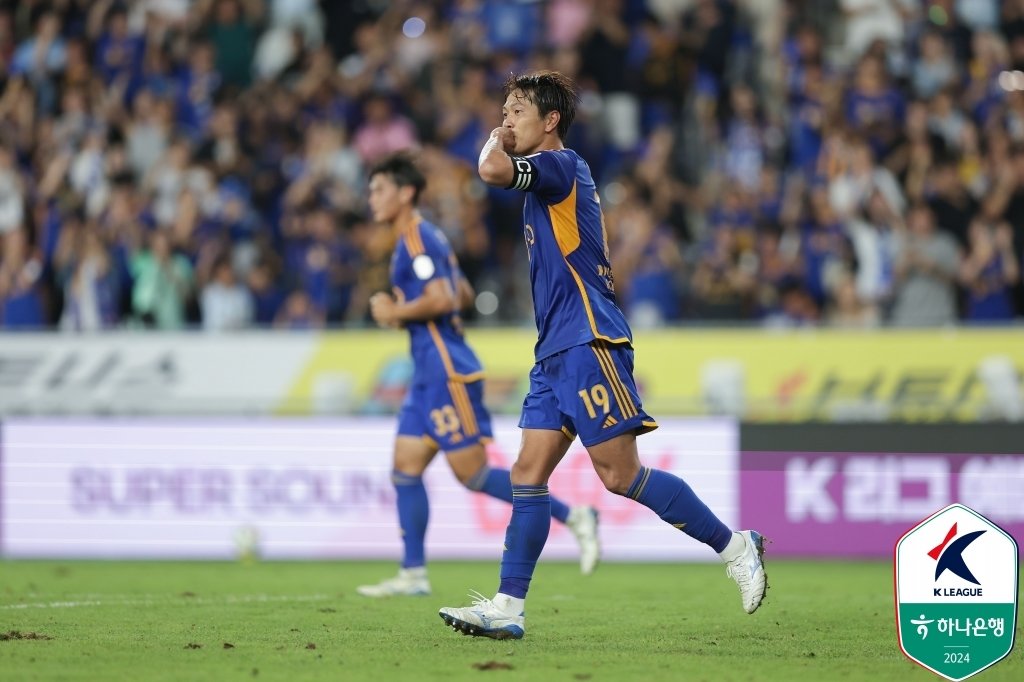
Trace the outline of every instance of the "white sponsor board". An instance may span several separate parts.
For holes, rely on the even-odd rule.
[[[390,475],[394,419],[201,419],[9,419],[3,423],[0,463],[0,554],[6,557],[171,558],[231,558],[254,538],[261,555],[268,558],[397,558],[401,551]],[[715,560],[714,552],[659,520],[649,509],[605,491],[578,440],[551,478],[551,491],[570,504],[596,504],[607,560]],[[727,420],[670,420],[639,440],[643,463],[681,475],[726,524],[734,525],[738,517],[738,426]],[[506,503],[463,489],[444,462],[435,460],[425,477],[432,510],[427,542],[428,558],[477,558],[498,560],[511,507]],[[509,466],[515,457],[521,434],[513,420],[499,419],[489,453],[492,466]],[[555,523],[544,554],[548,558],[575,558],[575,543],[567,529]]]
[[[0,414],[237,414],[273,412],[316,350],[320,338],[314,333],[269,334],[254,332],[233,334],[119,333],[62,336],[54,334],[0,334]]]

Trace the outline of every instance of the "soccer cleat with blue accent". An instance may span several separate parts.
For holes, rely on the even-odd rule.
[[[508,613],[493,601],[476,592],[471,592],[470,595],[473,599],[473,605],[469,607],[442,607],[439,611],[439,615],[452,629],[465,635],[503,640],[508,639],[521,639],[525,632],[524,614],[514,615]]]
[[[579,546],[580,552],[580,569],[582,574],[590,575],[599,563],[601,552],[598,530],[598,512],[593,506],[578,506],[571,508],[566,523],[567,528],[571,531]]]
[[[726,574],[735,581],[740,590],[744,610],[749,614],[754,613],[763,602],[768,587],[766,574],[763,563],[763,558],[765,538],[754,530],[738,531],[745,543],[744,551],[732,561],[727,562]]]
[[[357,587],[357,592],[361,595],[374,598],[396,596],[426,596],[431,594],[431,588],[425,570],[421,568],[415,569],[400,569],[399,574],[394,577],[386,579],[374,585],[366,585]]]

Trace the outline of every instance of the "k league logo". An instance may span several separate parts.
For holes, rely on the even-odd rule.
[[[960,504],[953,504],[939,511],[910,530],[897,543],[895,551],[895,586],[897,630],[901,649],[913,661],[950,680],[963,680],[989,667],[1008,655],[1012,649],[1016,622],[1018,583],[1018,548],[1015,540],[998,526],[976,512]]]
[[[947,570],[966,581],[977,585],[981,584],[975,577],[967,566],[963,557],[964,550],[975,540],[987,531],[979,530],[963,535],[947,546],[957,533],[957,523],[954,522],[941,543],[928,552],[929,556],[937,561],[935,572],[935,580],[938,581],[939,577]],[[951,594],[948,589],[945,596],[981,596],[982,592],[980,588],[975,591],[967,591],[957,590]],[[941,596],[940,589],[936,587],[934,596]]]

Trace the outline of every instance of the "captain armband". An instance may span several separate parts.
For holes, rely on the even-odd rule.
[[[520,157],[510,157],[513,165],[513,175],[511,183],[505,188],[523,191],[529,191],[533,185],[537,177],[537,173],[536,169],[531,162],[524,158]]]

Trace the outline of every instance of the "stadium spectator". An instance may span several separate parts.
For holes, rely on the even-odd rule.
[[[903,223],[898,214],[877,190],[869,199],[866,210],[846,222],[845,227],[857,266],[853,279],[856,297],[864,304],[883,310],[888,307],[893,291],[897,236],[903,230]]]
[[[932,31],[926,31],[922,37],[919,44],[920,54],[912,69],[912,82],[915,96],[922,99],[929,99],[939,91],[952,83],[956,76],[956,68],[949,48],[939,33]]]
[[[799,280],[802,274],[803,264],[800,255],[800,239],[795,230],[783,231],[780,226],[773,224],[766,224],[758,231],[757,256],[759,264],[756,287],[756,306],[761,313],[769,316],[778,311],[780,304],[779,298],[785,283]]]
[[[830,208],[840,220],[845,219],[866,205],[870,197],[877,192],[893,211],[902,214],[905,208],[905,201],[901,190],[890,172],[884,167],[875,164],[871,148],[863,141],[855,138],[844,143],[841,158],[837,160],[836,174],[830,182],[828,195]]]
[[[851,89],[845,97],[844,108],[847,124],[856,132],[867,140],[876,155],[890,147],[895,140],[905,114],[905,96],[891,83],[884,61],[881,57],[869,53],[856,67]]]
[[[279,329],[298,330],[304,330],[322,328],[325,322],[323,314],[314,307],[308,295],[303,291],[297,290],[290,293],[284,302],[274,320],[274,326]]]
[[[193,140],[202,139],[212,114],[215,93],[220,89],[223,83],[222,75],[215,70],[215,55],[214,48],[209,42],[197,41],[190,49],[187,66],[180,74],[175,88],[178,95],[178,123]]]
[[[6,233],[3,237],[4,256],[0,261],[0,321],[7,328],[40,328],[45,322],[41,285],[42,265],[40,257],[27,246],[28,238],[24,230],[20,229]]]
[[[404,116],[396,112],[389,98],[381,94],[372,94],[364,104],[363,111],[364,121],[356,130],[353,141],[355,148],[364,162],[372,162],[388,154],[414,147],[417,143],[415,131],[411,121]]]
[[[821,315],[820,307],[817,301],[799,280],[790,278],[785,280],[779,285],[778,292],[779,302],[776,310],[766,316],[765,321],[766,326],[772,328],[793,328],[808,327],[817,325]]]
[[[23,183],[16,167],[14,157],[10,150],[0,145],[0,238],[19,230],[23,227],[25,215],[23,192]]]
[[[720,227],[715,230],[710,241],[705,244],[694,269],[690,285],[693,296],[693,314],[699,318],[713,320],[741,319],[750,316],[753,305],[756,283],[754,277],[755,264],[750,249],[742,247],[737,238],[735,229],[731,227]]]
[[[880,315],[877,307],[863,300],[858,294],[855,281],[847,272],[843,272],[833,286],[834,290],[833,301],[827,313],[828,322],[832,327],[858,329],[877,327],[880,322]]]
[[[930,173],[929,193],[931,199],[928,203],[935,217],[938,228],[953,236],[961,247],[966,247],[968,228],[972,218],[978,213],[979,205],[967,190],[961,174],[961,166],[952,159],[939,160]]]
[[[253,322],[260,327],[268,327],[272,325],[285,299],[284,292],[278,282],[279,278],[276,274],[276,269],[266,262],[261,261],[254,264],[248,274],[247,283],[253,302]]]
[[[253,58],[258,31],[258,24],[262,21],[264,8],[262,0],[199,0],[196,15],[208,27],[207,32],[216,54],[216,69],[228,86],[247,87],[251,82]]]
[[[108,0],[93,3],[90,9],[89,24],[89,34],[96,37],[95,54],[95,65],[104,83],[109,86],[116,82],[122,86],[135,75],[135,72],[142,60],[145,48],[144,37],[130,29],[126,7]],[[69,60],[69,66],[79,63],[80,60]],[[98,28],[102,22],[103,29]]]
[[[885,44],[889,49],[898,50],[902,45],[904,38],[905,21],[916,9],[914,0],[840,0],[839,5],[847,17],[845,29],[845,47],[847,59],[854,60],[862,56],[867,49],[877,42]]]
[[[217,332],[243,329],[251,325],[253,316],[253,303],[249,291],[238,282],[233,266],[227,258],[221,257],[213,264],[211,281],[203,287],[200,303],[204,329]]]
[[[727,181],[738,183],[742,189],[749,192],[755,190],[759,185],[766,152],[763,139],[764,127],[757,109],[755,93],[746,85],[737,85],[730,91],[730,100],[732,115],[725,127],[724,150],[724,171]]]
[[[1020,280],[1019,262],[1014,248],[1012,231],[1008,224],[1001,223],[994,226],[976,219],[970,226],[968,252],[960,268],[959,277],[968,294],[966,320],[972,322],[1009,321],[1013,316],[1012,286]]]
[[[633,91],[633,75],[630,63],[631,31],[624,19],[624,0],[597,0],[589,16],[590,21],[580,37],[581,76],[592,81],[601,97],[602,131],[614,152],[631,152],[640,141],[640,105]]]
[[[154,231],[148,235],[148,247],[132,255],[130,262],[131,273],[134,283],[132,293],[132,310],[143,326],[166,330],[183,328],[185,321],[186,297],[192,292],[193,276],[192,266],[184,256],[174,253],[168,235],[161,231]]]
[[[926,205],[918,204],[910,208],[907,220],[907,230],[897,242],[895,273],[895,299],[892,317],[893,324],[900,326],[938,326],[952,323],[956,318],[956,303],[953,282],[959,270],[959,254],[954,240],[949,236],[936,230],[933,213]]]
[[[11,65],[11,72],[17,74],[25,74],[32,80],[33,84],[41,89],[40,95],[49,94],[48,89],[46,93],[42,93],[42,85],[51,86],[53,77],[64,70],[67,60],[67,45],[61,34],[61,24],[59,15],[54,11],[44,8],[35,21],[35,30],[32,36],[20,43],[14,53]]]
[[[64,223],[54,259],[58,279],[64,283],[63,294],[63,310],[59,324],[61,329],[67,331],[85,332],[111,328],[118,320],[119,284],[112,257],[96,225],[75,216]]]

